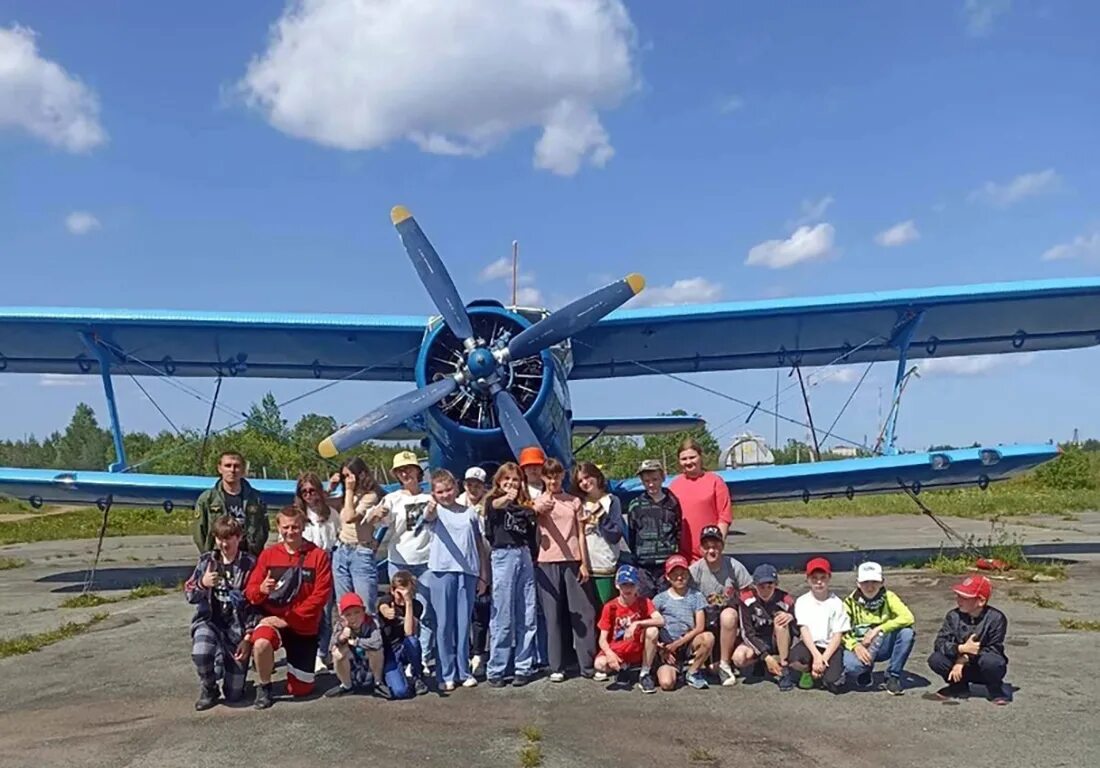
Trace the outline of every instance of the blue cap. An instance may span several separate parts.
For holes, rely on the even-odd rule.
[[[756,567],[752,574],[753,582],[757,584],[769,582],[774,583],[778,581],[778,574],[777,570],[773,565],[764,563]]]
[[[637,570],[634,566],[625,564],[617,569],[615,580],[615,584],[631,584],[636,585],[640,582]]]

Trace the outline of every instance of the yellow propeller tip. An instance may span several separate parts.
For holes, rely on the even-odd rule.
[[[336,447],[331,438],[325,438],[318,446],[318,452],[322,458],[334,458],[339,452]]]
[[[395,226],[407,219],[411,218],[412,216],[411,212],[403,205],[396,205],[391,210],[391,221]]]
[[[635,295],[641,292],[645,286],[645,278],[640,274],[636,273],[632,273],[625,278],[625,280]]]

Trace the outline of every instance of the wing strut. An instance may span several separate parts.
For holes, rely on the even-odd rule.
[[[899,353],[895,383],[891,408],[884,427],[884,432],[876,446],[876,451],[888,455],[897,455],[895,430],[900,403],[900,399],[911,372],[906,371],[909,349],[914,334],[924,316],[924,309],[916,312],[911,312],[900,319],[888,344],[897,348]],[[935,337],[931,338],[928,351],[930,357],[935,351]]]
[[[120,422],[111,377],[111,363],[106,351],[92,334],[83,331],[80,335],[83,343],[96,357],[98,361],[106,399],[112,435],[117,460],[109,466],[109,472],[121,472],[127,469],[127,461]]]
[[[793,373],[797,373],[798,380],[806,410],[814,451],[814,461],[821,461],[821,456],[820,447],[812,416],[812,411],[800,367],[797,363],[793,368]]]

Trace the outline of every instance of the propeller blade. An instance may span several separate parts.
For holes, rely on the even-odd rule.
[[[407,419],[427,409],[456,390],[458,383],[453,377],[442,379],[424,387],[403,394],[391,400],[355,421],[343,427],[321,442],[317,448],[323,458],[331,458],[368,440],[379,436],[398,426]]]
[[[576,334],[592,325],[641,291],[646,283],[640,274],[632,273],[623,279],[610,284],[574,301],[516,335],[507,346],[509,358],[514,360],[529,357]]]
[[[535,446],[541,447],[540,443],[524,417],[514,397],[507,390],[499,389],[493,394],[494,408],[507,441],[513,453],[517,459],[524,448]]]
[[[399,205],[391,209],[391,219],[412,262],[422,282],[448,327],[458,338],[464,341],[473,337],[472,326],[464,305],[451,278],[438,254],[407,208]]]

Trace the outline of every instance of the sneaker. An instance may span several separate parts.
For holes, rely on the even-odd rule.
[[[550,682],[556,683],[560,683],[565,681],[565,674],[561,672],[554,672],[549,675]]]
[[[720,683],[723,687],[728,687],[735,686],[738,682],[734,672],[728,663],[720,663],[718,666],[718,676]]]
[[[353,689],[349,686],[345,687],[342,683],[326,691],[323,695],[327,698],[337,698],[351,693]]]
[[[273,701],[271,693],[271,683],[265,685],[263,684],[258,686],[254,703],[254,708],[260,710],[269,708],[273,705]]]
[[[788,668],[784,673],[779,676],[778,681],[778,687],[781,692],[787,692],[792,690],[795,686],[795,680],[794,678],[796,673]]]
[[[900,677],[889,675],[888,674],[886,684],[886,691],[892,695],[904,695],[903,685]]]
[[[478,686],[478,681],[472,676],[465,679],[462,683],[462,687],[466,688],[470,688]]]
[[[962,698],[967,698],[969,695],[969,684],[965,682],[960,683],[952,683],[938,690],[932,695],[937,699],[943,701]]]
[[[1004,690],[1003,686],[987,686],[990,701],[995,705],[1000,706],[1004,706],[1010,703],[1011,699],[1007,692]]]
[[[488,685],[492,688],[501,688],[506,687],[507,683],[504,678],[488,678]]]
[[[608,688],[609,690],[620,691],[628,691],[631,689],[632,685],[630,681],[630,673],[625,670],[621,670],[616,673],[613,683]]]
[[[513,676],[512,687],[523,687],[529,684],[532,679],[532,675],[516,674]]]
[[[426,682],[421,677],[413,678],[413,688],[416,695],[423,695],[429,692],[429,688]]]
[[[609,677],[606,672],[597,671],[593,673],[592,679],[597,682],[603,682],[608,681]]]
[[[809,690],[815,687],[815,681],[812,675],[809,671],[801,672],[798,682],[798,688],[805,690]]]
[[[642,674],[639,680],[639,685],[642,692],[647,694],[651,694],[657,692],[657,687],[650,673]]]
[[[691,687],[695,689],[705,689],[709,688],[709,684],[702,673],[697,671],[697,672],[686,674],[685,682]]]
[[[583,671],[583,670],[579,673],[581,678],[588,680],[592,680],[595,674],[594,670]]]
[[[470,665],[470,671],[472,676],[476,676],[480,672],[483,665],[483,657],[480,655],[475,655],[471,658]]]
[[[315,661],[315,666],[314,670],[315,674],[319,674],[327,672],[328,668],[323,658],[318,656]]]
[[[859,674],[856,678],[856,685],[862,688],[867,688],[873,683],[873,676],[871,672],[867,671]]]
[[[441,690],[445,692],[453,692],[456,688],[456,684],[452,681],[448,681],[443,683]]]
[[[204,685],[201,689],[199,697],[194,706],[196,711],[204,711],[213,707],[218,703],[219,697],[217,686],[209,688]]]

